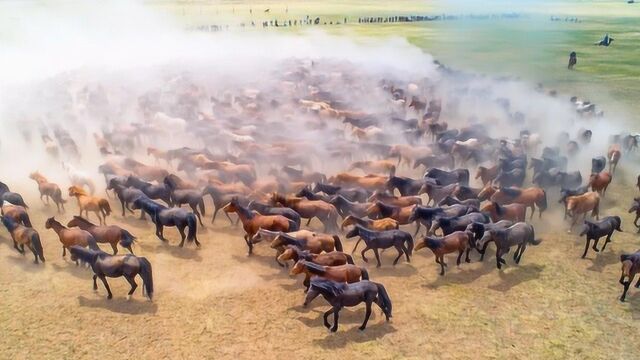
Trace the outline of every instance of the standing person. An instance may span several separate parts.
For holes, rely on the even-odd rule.
[[[573,69],[577,62],[577,55],[575,51],[574,51],[570,53],[569,60],[568,69],[571,70]]]

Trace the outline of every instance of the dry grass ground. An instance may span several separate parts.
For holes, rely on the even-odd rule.
[[[6,230],[0,231],[0,344],[3,358],[142,358],[277,358],[285,355],[306,358],[337,356],[348,358],[517,358],[632,358],[640,349],[635,339],[640,311],[640,291],[632,289],[627,303],[619,303],[619,253],[640,248],[640,242],[625,208],[635,190],[619,176],[605,201],[603,214],[622,214],[624,233],[615,235],[611,246],[602,255],[590,252],[587,259],[580,259],[584,241],[567,232],[557,205],[534,224],[544,243],[527,249],[520,266],[514,266],[509,256],[507,268],[497,271],[492,253],[482,264],[475,253],[472,263],[456,268],[454,256],[448,257],[449,269],[445,277],[438,276],[438,267],[427,249],[415,254],[411,262],[391,267],[393,250],[382,255],[382,269],[369,268],[372,279],[385,284],[394,303],[394,318],[386,324],[378,309],[365,332],[357,331],[365,310],[361,307],[343,311],[339,332],[331,335],[323,326],[321,315],[328,308],[323,299],[317,299],[310,309],[301,308],[303,293],[300,279],[293,279],[273,262],[273,251],[264,244],[258,245],[253,257],[247,257],[240,229],[229,225],[225,218],[199,233],[203,248],[177,248],[177,231],[167,230],[171,242],[165,245],[155,238],[149,224],[130,217],[111,216],[110,221],[127,227],[139,237],[135,253],[148,257],[153,264],[156,295],[153,302],[144,301],[139,290],[130,302],[125,299],[128,286],[123,279],[110,280],[115,299],[107,301],[101,284],[98,293],[91,292],[91,272],[61,258],[61,249],[55,234],[43,228],[45,217],[52,214],[53,208],[45,209],[34,197],[29,197],[32,220],[43,237],[47,265],[36,266],[13,250]],[[72,202],[68,213],[59,218],[67,221],[76,210]],[[32,196],[33,190],[28,183],[19,188]],[[345,248],[350,249],[355,242],[348,241]]]

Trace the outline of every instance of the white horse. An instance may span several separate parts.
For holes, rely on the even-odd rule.
[[[156,112],[152,119],[153,126],[170,134],[177,133],[181,133],[185,131],[187,125],[186,120],[176,117],[172,117],[162,112]]]
[[[91,194],[94,194],[95,190],[95,185],[89,174],[83,171],[77,169],[71,164],[63,161],[62,164],[63,169],[67,172],[70,181],[72,185],[83,187],[83,186],[87,186]]]

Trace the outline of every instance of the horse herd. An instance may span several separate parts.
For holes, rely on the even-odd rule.
[[[94,291],[99,277],[111,298],[107,277],[125,277],[131,286],[129,298],[138,287],[134,277],[141,275],[144,293],[151,299],[154,291],[151,262],[134,254],[135,235],[117,225],[106,225],[116,199],[120,206],[119,216],[124,217],[139,212],[140,219],[150,219],[158,239],[165,242],[164,227],[175,227],[180,235],[180,248],[187,242],[203,247],[198,237],[198,226],[204,226],[208,196],[213,204],[211,223],[215,222],[220,209],[232,227],[241,224],[248,255],[264,242],[274,251],[275,262],[284,269],[291,260],[290,275],[304,274],[305,306],[320,295],[332,306],[324,315],[324,326],[336,332],[341,308],[366,304],[365,318],[360,329],[365,330],[373,302],[382,309],[387,320],[392,317],[392,300],[382,284],[371,281],[366,266],[357,265],[352,255],[363,242],[359,255],[365,264],[370,263],[367,254],[374,253],[377,268],[383,265],[381,253],[395,248],[393,266],[403,259],[409,263],[414,252],[427,247],[433,254],[441,276],[447,274],[446,254],[456,254],[456,265],[471,261],[470,252],[478,252],[483,262],[488,246],[494,243],[497,270],[508,264],[504,257],[514,248],[513,263],[519,264],[527,247],[542,243],[528,219],[547,217],[548,191],[557,192],[571,230],[583,219],[580,235],[585,237],[584,259],[590,247],[597,253],[605,249],[615,231],[622,231],[620,216],[600,217],[600,203],[614,177],[622,153],[634,151],[623,137],[613,141],[606,156],[594,158],[586,184],[579,171],[566,171],[571,151],[579,142],[585,146],[590,142],[590,131],[582,131],[575,142],[566,139],[553,147],[545,147],[537,159],[540,136],[525,130],[515,139],[489,137],[486,126],[476,123],[454,129],[440,119],[441,101],[422,101],[414,96],[409,107],[421,114],[421,121],[394,119],[407,132],[420,134],[421,143],[387,145],[376,141],[389,137],[387,131],[372,131],[377,122],[355,112],[336,109],[323,102],[299,100],[300,108],[352,127],[352,136],[358,140],[357,149],[367,156],[365,160],[350,161],[344,172],[311,172],[308,161],[289,155],[305,146],[283,142],[271,147],[261,146],[255,138],[238,131],[230,141],[236,152],[219,154],[186,146],[167,150],[146,147],[146,159],[156,163],[152,165],[130,155],[114,155],[108,148],[117,149],[117,143],[96,135],[96,142],[105,160],[97,169],[104,177],[105,196],[96,195],[93,179],[71,162],[63,163],[70,185],[65,193],[40,172],[31,173],[45,206],[53,201],[59,214],[65,212],[66,196],[76,198],[78,213],[65,225],[50,216],[44,225],[58,235],[64,258],[68,250],[73,261],[91,265]],[[33,253],[35,263],[46,261],[39,233],[33,227],[23,198],[1,182],[2,221],[11,235],[16,250],[25,254],[25,246]],[[623,293],[619,300],[624,301],[629,286],[640,269],[640,252],[621,255]],[[406,101],[403,89],[384,85],[391,101]],[[258,164],[271,158],[292,160],[285,165],[274,160],[266,176]],[[629,212],[636,212],[635,226],[640,218],[640,198],[635,198]],[[401,176],[421,167],[426,170],[423,177]],[[113,254],[101,251],[99,244],[110,244]],[[345,239],[357,239],[347,254]],[[477,170],[473,179],[468,167],[474,161]],[[118,256],[118,246],[130,253]],[[600,249],[597,244],[601,238],[606,238]],[[525,186],[526,179],[530,177],[532,186]],[[98,226],[88,219],[97,218]],[[327,320],[333,313],[333,325]]]

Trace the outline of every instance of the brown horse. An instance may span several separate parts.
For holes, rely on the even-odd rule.
[[[249,254],[252,254],[253,244],[250,239],[257,233],[259,229],[264,229],[274,231],[279,231],[288,232],[298,230],[296,223],[281,215],[261,215],[255,211],[251,211],[247,208],[240,205],[237,198],[234,198],[222,209],[227,213],[235,212],[241,220],[245,232],[244,239],[249,249]]]
[[[442,200],[448,196],[452,195],[459,185],[456,183],[444,186],[432,184],[433,183],[426,182],[422,187],[419,192],[420,194],[425,193],[428,195],[428,200],[426,204],[427,205],[433,201],[434,205],[436,205]]]
[[[132,234],[116,225],[104,226],[98,226],[83,218],[75,215],[72,220],[68,222],[67,227],[77,227],[90,233],[98,243],[109,243],[113,250],[114,255],[118,254],[117,244],[119,244],[133,254],[131,247],[136,238]]]
[[[299,213],[300,217],[308,219],[307,226],[309,224],[312,218],[316,217],[323,223],[325,231],[334,231],[338,229],[337,222],[339,214],[335,206],[320,200],[309,200],[305,198],[291,197],[286,197],[274,192],[271,195],[271,201],[273,205],[280,205],[288,207]]]
[[[492,222],[497,222],[501,220],[509,220],[515,222],[524,222],[526,217],[526,206],[521,204],[516,203],[512,204],[504,205],[500,205],[495,202],[490,202],[482,207],[480,210],[482,212],[488,212],[491,218]]]
[[[57,234],[62,245],[63,250],[62,257],[66,257],[66,250],[75,245],[83,247],[89,247],[95,250],[100,250],[94,237],[87,231],[80,229],[69,229],[65,227],[53,217],[46,219],[45,228],[48,229],[53,229]],[[75,264],[78,264],[77,259]]]
[[[524,205],[526,207],[530,207],[532,211],[531,210],[530,220],[533,216],[537,206],[540,219],[543,213],[547,208],[547,199],[545,190],[535,187],[522,189],[516,188],[499,188],[488,186],[482,190],[478,196],[479,199],[483,200],[488,198],[490,201],[498,203],[500,205],[504,205],[516,203]],[[492,194],[488,197],[486,196],[490,193]]]
[[[1,212],[3,216],[10,217],[13,221],[21,224],[27,227],[32,227],[29,216],[26,210],[23,206],[16,205],[9,203],[6,201],[2,201]]]
[[[372,220],[367,218],[360,218],[350,215],[343,220],[341,226],[341,230],[344,230],[345,227],[351,225],[360,225],[365,227],[371,230],[380,231],[398,229],[399,227],[398,221],[390,218],[385,218]]]
[[[169,173],[167,170],[157,166],[150,166],[129,158],[124,160],[123,167],[133,172],[140,178],[146,181],[156,181],[161,183],[165,177],[169,175]]]
[[[444,255],[455,252],[459,252],[456,263],[459,267],[463,253],[466,252],[465,262],[470,262],[469,254],[470,250],[475,244],[473,233],[465,231],[457,231],[443,237],[424,237],[416,244],[415,249],[417,251],[422,248],[427,247],[434,253],[436,263],[440,264],[441,268],[440,276],[445,275],[445,268],[447,265],[444,261]]]
[[[383,191],[386,187],[387,182],[388,178],[384,176],[374,175],[359,176],[353,175],[346,173],[340,173],[336,175],[329,178],[328,181],[329,183],[340,186],[357,186],[372,191],[378,190]]]
[[[62,194],[61,190],[57,184],[49,182],[43,175],[36,171],[30,174],[30,178],[34,180],[38,185],[41,200],[45,205],[49,205],[51,199],[54,201],[57,207],[57,211],[60,212],[60,206],[64,212],[64,204],[66,201],[62,198]],[[43,197],[46,197],[47,202],[44,201]]]
[[[407,206],[403,207],[398,207],[385,204],[379,201],[377,201],[367,209],[367,216],[370,218],[375,218],[379,217],[384,218],[390,218],[397,221],[399,225],[405,225],[411,223],[411,219],[413,211],[416,205]]]
[[[622,264],[621,269],[621,276],[619,282],[624,286],[624,290],[620,298],[620,302],[624,302],[626,297],[627,292],[630,285],[633,281],[636,274],[640,272],[640,251],[636,251],[635,253],[631,254],[623,254],[619,257]],[[640,288],[640,278],[635,285],[636,288]]]
[[[27,227],[13,220],[13,218],[6,216],[1,216],[0,219],[11,235],[14,244],[14,248],[23,255],[25,254],[24,246],[26,245],[34,255],[35,259],[33,263],[38,264],[38,259],[45,263],[42,246],[38,232],[31,227]]]
[[[418,196],[401,196],[397,197],[392,194],[382,191],[374,191],[372,195],[369,197],[368,201],[371,202],[379,201],[389,205],[397,206],[402,207],[414,205],[422,205],[422,199]]]
[[[606,172],[595,173],[590,175],[590,178],[588,186],[592,188],[591,189],[604,197],[607,189],[612,180],[612,176],[611,173],[604,171]]]
[[[85,212],[88,219],[88,212],[90,211],[94,212],[99,219],[101,225],[106,223],[106,218],[111,212],[110,204],[106,199],[94,196],[88,195],[84,189],[78,186],[72,186],[68,188],[69,196],[73,196],[77,198],[78,206],[80,210],[79,216],[82,216],[83,211]]]
[[[235,164],[230,162],[224,161],[225,162],[217,161],[210,161],[205,163],[200,166],[204,169],[213,169],[218,171],[228,176],[236,179],[246,184],[250,184],[254,182],[257,178],[255,170],[252,165],[244,164]]]
[[[169,155],[167,151],[165,151],[152,147],[148,147],[147,150],[147,156],[152,156],[155,160],[156,164],[157,162],[158,164],[160,159],[164,160],[167,164],[171,164],[172,157],[170,156]]]
[[[294,245],[303,250],[308,250],[312,253],[319,254],[322,252],[343,251],[341,240],[337,235],[318,233],[306,230],[301,230],[294,233],[280,233],[274,238],[270,245],[274,249],[280,249],[279,253],[281,253],[287,245]]]
[[[396,165],[392,161],[386,160],[378,160],[376,161],[361,161],[353,162],[349,167],[349,171],[356,169],[360,169],[366,172],[369,172],[383,174],[387,174],[390,176],[395,176],[396,169]]]
[[[302,273],[305,273],[305,279],[303,283],[305,287],[305,292],[308,291],[310,284],[310,278],[313,276],[317,276],[334,281],[346,283],[353,283],[362,280],[369,280],[369,276],[367,271],[364,267],[360,267],[352,264],[348,264],[333,266],[325,266],[301,259],[297,261],[288,274],[291,276],[295,276]]]
[[[583,214],[583,218],[587,218],[586,217],[587,212],[591,211],[591,217],[595,216],[599,220],[599,209],[600,197],[597,192],[588,192],[582,195],[572,196],[567,197],[566,202],[566,206],[567,214],[573,218],[571,229],[575,225],[578,219],[579,215]]]
[[[496,165],[493,166],[488,168],[483,166],[479,166],[476,174],[475,179],[481,179],[483,186],[490,184],[494,181],[497,176],[499,172],[499,167]]]
[[[614,174],[615,174],[616,169],[619,161],[621,157],[621,149],[619,144],[613,144],[609,147],[608,151],[608,155],[607,157],[609,161],[609,173]]]
[[[348,264],[354,264],[353,258],[348,254],[338,251],[332,251],[328,253],[314,254],[307,250],[303,250],[293,245],[287,245],[282,254],[278,256],[278,261],[285,261],[292,260],[294,263],[300,260],[306,260],[320,265],[329,266],[334,266]]]

